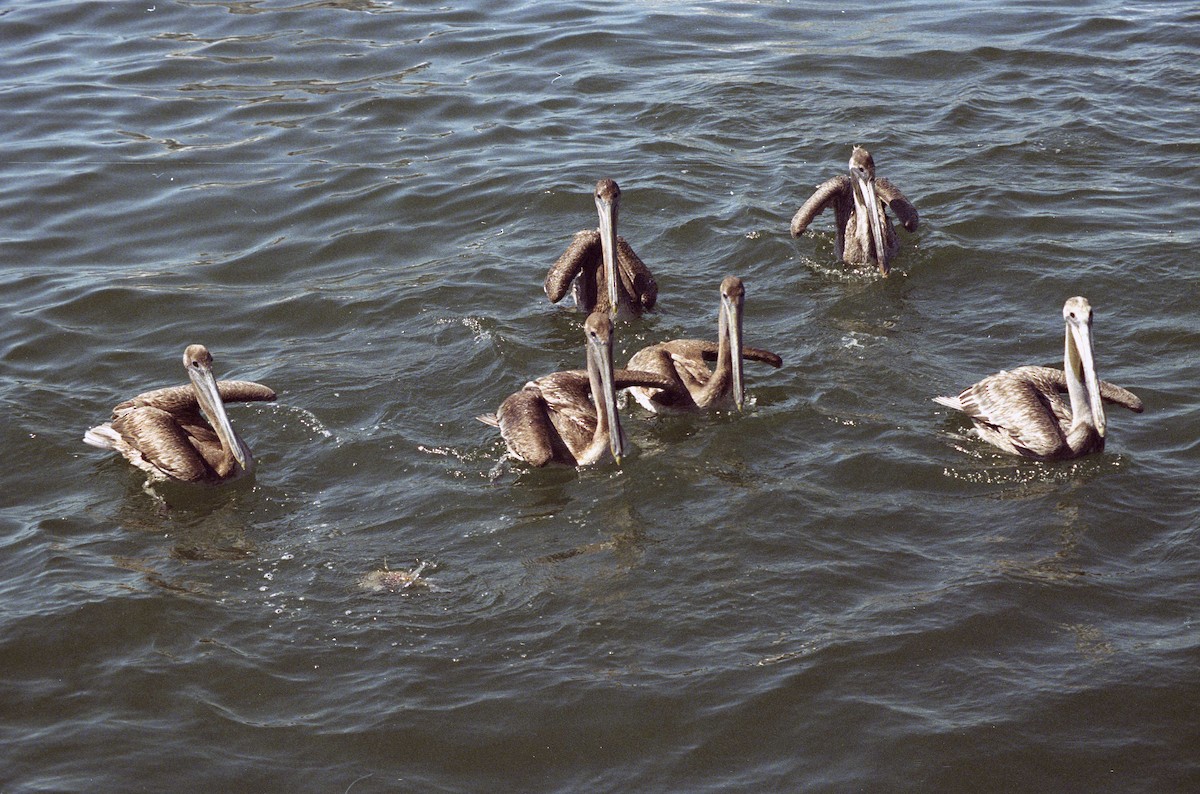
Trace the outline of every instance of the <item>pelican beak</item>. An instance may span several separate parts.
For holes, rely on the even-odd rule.
[[[617,266],[617,233],[618,207],[614,201],[597,196],[596,203],[599,218],[603,263],[607,286],[610,319],[616,320],[619,307],[619,288]]]
[[[743,318],[742,312],[743,300],[741,294],[734,297],[722,295],[722,314],[721,318],[724,332],[728,334],[732,369],[732,386],[734,403],[738,411],[742,411],[744,406],[744,386],[742,344]]]
[[[230,449],[239,466],[246,468],[245,456],[231,424],[220,396],[216,380],[209,366],[198,362],[187,368],[188,375],[195,389],[201,409],[224,445]]]
[[[617,398],[614,382],[614,371],[611,338],[607,336],[594,336],[589,338],[601,383],[601,390],[604,406],[596,406],[597,412],[604,410],[608,422],[610,450],[615,461],[619,466],[625,453],[625,442],[617,408]]]
[[[888,277],[890,270],[890,265],[887,260],[886,255],[885,239],[880,215],[879,204],[874,187],[874,180],[856,172],[855,177],[868,214],[869,226],[875,253],[876,262],[883,276]]]
[[[1096,431],[1102,439],[1106,434],[1106,415],[1100,393],[1099,379],[1094,361],[1091,328],[1091,315],[1085,317],[1067,317],[1067,364],[1074,370],[1076,375],[1084,384]]]

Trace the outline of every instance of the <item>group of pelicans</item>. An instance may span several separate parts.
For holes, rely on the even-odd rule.
[[[625,370],[613,367],[613,322],[635,318],[656,305],[658,285],[647,267],[617,231],[621,190],[613,179],[601,179],[594,192],[600,227],[577,233],[566,252],[550,267],[543,288],[555,304],[570,291],[578,308],[585,313],[586,369],[557,372],[533,380],[504,400],[497,411],[477,418],[499,429],[511,455],[535,467],[555,463],[581,467],[611,459],[619,463],[627,448],[617,409],[617,392],[626,389],[640,405],[653,412],[742,409],[744,400],[743,358],[781,367],[778,354],[742,345],[744,285],[735,275],[721,281],[717,340],[679,339],[648,346],[632,356]],[[1102,451],[1106,433],[1106,401],[1141,413],[1142,401],[1131,392],[1098,379],[1092,347],[1092,310],[1086,298],[1072,297],[1064,304],[1065,342],[1063,370],[1029,365],[991,375],[954,397],[936,397],[935,401],[969,416],[979,437],[1009,453],[1040,459],[1062,459]],[[149,391],[115,406],[111,421],[86,431],[85,443],[119,452],[153,479],[216,483],[239,477],[253,468],[251,451],[230,424],[224,403],[275,400],[275,392],[264,385],[243,381],[217,381],[212,371],[212,356],[203,345],[190,345],[182,358],[192,384]],[[874,160],[864,148],[854,147],[847,173],[824,182],[792,217],[790,232],[796,238],[826,209],[834,209],[837,257],[850,265],[875,266],[885,278],[901,245],[887,210],[910,232],[918,228],[918,213],[903,193],[884,177],[876,178]]]

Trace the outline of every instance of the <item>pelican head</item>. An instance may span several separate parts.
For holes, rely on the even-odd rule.
[[[739,412],[744,408],[744,390],[742,345],[743,309],[745,289],[742,280],[735,276],[728,276],[722,282],[720,288],[721,300],[719,318],[719,342],[727,339],[731,355],[733,400]]]
[[[625,451],[624,438],[617,411],[612,342],[613,334],[613,324],[611,318],[603,312],[593,312],[585,322],[584,327],[587,345],[587,365],[596,409],[598,426],[602,423],[607,424],[610,452],[619,466]]]
[[[1101,398],[1099,380],[1093,356],[1092,332],[1093,312],[1089,302],[1085,298],[1077,296],[1067,300],[1062,310],[1066,330],[1065,335],[1064,370],[1068,387],[1068,392],[1072,405],[1073,422],[1090,419],[1101,439],[1106,435],[1106,415]]]
[[[617,183],[609,178],[604,178],[597,183],[595,191],[595,201],[598,213],[604,269],[607,283],[610,316],[615,319],[619,309],[619,286],[616,262],[617,231],[620,197],[620,189]]]
[[[849,161],[849,168],[853,185],[856,211],[865,215],[874,247],[876,262],[883,276],[887,277],[890,271],[890,266],[887,260],[885,240],[875,188],[876,173],[873,158],[867,150],[859,146],[855,146]]]
[[[212,372],[213,359],[207,348],[202,345],[195,344],[187,347],[183,355],[183,362],[196,394],[200,407],[224,446],[229,449],[240,467],[245,471],[248,467],[246,449],[236,434],[230,422],[220,395],[215,377]]]

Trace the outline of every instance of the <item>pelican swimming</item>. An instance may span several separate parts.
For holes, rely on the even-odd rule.
[[[890,261],[899,250],[900,243],[886,210],[889,206],[910,233],[917,229],[919,221],[917,210],[898,188],[885,178],[876,178],[873,158],[865,148],[855,146],[849,162],[850,174],[838,176],[823,183],[794,215],[790,227],[792,237],[799,237],[817,215],[832,206],[835,212],[836,238],[836,252],[840,260],[852,265],[876,264],[884,277],[890,273]]]
[[[651,373],[614,370],[612,354],[613,324],[607,313],[593,312],[584,323],[587,369],[556,372],[526,383],[522,389],[506,398],[496,413],[477,416],[480,421],[499,428],[511,454],[535,467],[552,462],[573,466],[591,465],[611,457],[619,464],[625,453],[625,440],[617,413],[616,390],[635,385],[669,386],[665,380]]]
[[[577,232],[569,247],[550,268],[544,281],[544,289],[551,302],[558,303],[570,289],[578,309],[586,312],[607,311],[613,319],[629,319],[653,308],[656,301],[657,285],[649,270],[624,239],[616,234],[621,190],[615,181],[606,177],[596,184],[595,201],[599,218],[599,229]]]
[[[745,289],[740,277],[728,276],[720,284],[720,301],[718,315],[718,339],[716,343],[694,339],[678,339],[647,347],[634,354],[628,365],[630,369],[656,373],[670,381],[671,388],[632,387],[629,392],[639,404],[653,412],[668,410],[712,410],[733,406],[741,411],[744,401],[743,358],[764,362],[778,368],[782,363],[781,357],[769,351],[742,347],[742,320]],[[715,360],[715,367],[710,371],[707,363]]]
[[[192,384],[145,392],[115,406],[110,422],[92,428],[85,433],[83,440],[90,445],[119,452],[135,466],[147,472],[152,480],[175,480],[187,482],[217,483],[233,479],[252,470],[254,463],[250,450],[231,425],[224,406],[224,402],[274,401],[276,393],[265,385],[244,381],[216,381],[211,368],[213,357],[203,345],[189,345],[184,352],[182,360]]]
[[[991,375],[955,397],[935,397],[935,402],[965,413],[972,419],[975,431],[979,437],[1009,453],[1040,459],[1066,459],[1104,450],[1106,431],[1105,402],[1121,405],[1139,414],[1143,409],[1142,401],[1131,392],[1098,379],[1092,348],[1092,308],[1084,297],[1074,297],[1067,300],[1063,309],[1065,325],[1064,370],[1035,366],[1025,366]],[[1069,400],[1061,398],[1064,391]]]

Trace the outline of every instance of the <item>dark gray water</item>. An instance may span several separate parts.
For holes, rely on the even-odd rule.
[[[1200,788],[1200,609],[1197,212],[1200,201],[1200,16],[1191,3],[880,4],[865,13],[809,2],[411,4],[363,1],[22,2],[0,6],[0,280],[5,512],[0,536],[0,784],[5,790],[608,791],[1182,791]],[[530,471],[506,462],[497,432],[473,420],[533,376],[583,364],[579,316],[545,301],[540,280],[575,231],[596,225],[590,189],[605,174],[622,184],[622,230],[659,278],[660,311],[618,329],[619,360],[652,341],[714,334],[718,282],[733,273],[747,282],[746,343],[779,351],[784,368],[751,367],[744,415],[654,418],[629,405],[622,417],[636,452],[619,467]],[[965,436],[966,423],[930,401],[1004,367],[1061,360],[1063,299],[1081,293],[1093,303],[1099,372],[1145,399],[1143,416],[1113,409],[1104,454],[1052,465],[1008,458]],[[144,478],[120,458],[81,445],[81,433],[138,390],[183,382],[180,352],[195,341],[213,350],[219,374],[269,383],[281,401],[230,411],[260,462],[256,479],[220,489],[142,488]],[[923,213],[886,281],[834,262],[831,218],[793,242],[786,224],[814,185],[843,171],[852,145],[863,144]],[[363,588],[363,576],[424,562],[423,582],[395,593]]]

